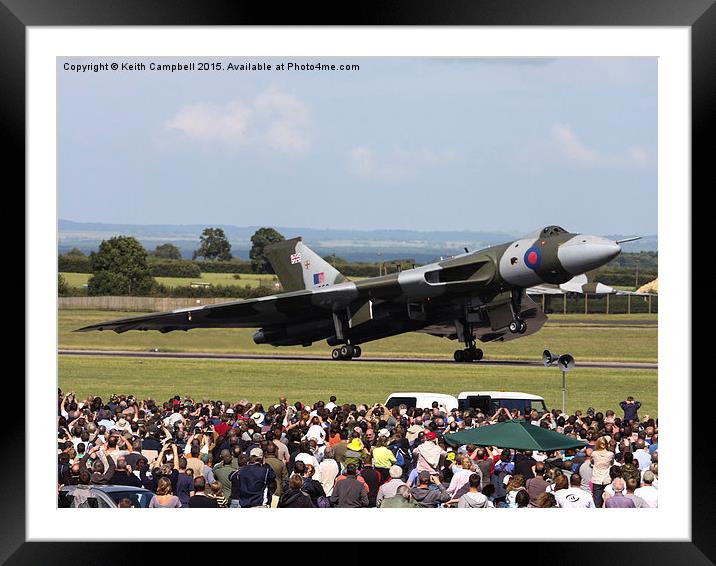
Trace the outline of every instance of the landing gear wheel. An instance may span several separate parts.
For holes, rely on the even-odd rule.
[[[465,358],[465,351],[463,350],[455,350],[454,355],[454,360],[459,363],[466,361]]]
[[[474,351],[473,356],[474,361],[480,361],[483,357],[484,353],[483,352],[480,348],[476,348]]]
[[[353,356],[354,358],[358,358],[361,356],[362,352],[360,346],[353,346]]]
[[[525,322],[521,320],[520,322],[519,320],[519,327],[518,331],[520,334],[524,334],[526,332],[527,326]]]
[[[331,356],[333,360],[338,360],[342,359],[341,353],[339,349],[338,348],[334,348],[331,353]]]
[[[509,323],[509,331],[512,333],[518,333],[520,328],[520,322],[516,318]]]
[[[344,345],[340,348],[339,352],[343,360],[344,359],[351,359],[353,356],[353,347],[350,345]]]

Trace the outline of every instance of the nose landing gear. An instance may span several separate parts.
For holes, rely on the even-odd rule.
[[[510,323],[508,327],[511,333],[517,333],[524,334],[527,328],[525,321],[520,318],[514,318]]]

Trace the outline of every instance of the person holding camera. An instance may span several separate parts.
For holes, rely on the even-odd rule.
[[[638,422],[638,411],[641,406],[640,402],[635,400],[631,395],[624,401],[620,402],[620,406],[624,413],[623,422],[633,421]]]

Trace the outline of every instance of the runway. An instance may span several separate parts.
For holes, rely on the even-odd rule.
[[[60,349],[58,355],[79,356],[95,356],[118,357],[172,359],[197,359],[271,361],[314,362],[347,363],[392,363],[457,364],[452,359],[444,358],[435,358],[363,357],[347,361],[332,361],[329,356],[272,354],[248,354],[185,352],[124,351],[116,350],[82,350]],[[658,369],[658,363],[638,362],[594,361],[577,361],[577,367],[596,368],[629,369]],[[537,360],[533,361],[521,360],[500,360],[484,359],[480,361],[461,364],[466,366],[470,365],[477,366],[484,365],[526,367],[543,367],[543,363]]]

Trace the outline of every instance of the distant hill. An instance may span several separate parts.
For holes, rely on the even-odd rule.
[[[465,246],[471,251],[520,237],[535,227],[527,227],[524,233],[510,232],[465,231],[371,230],[322,229],[278,226],[276,229],[286,237],[303,236],[305,242],[321,255],[335,254],[349,261],[376,261],[396,259],[413,259],[419,263],[425,263],[462,252]],[[62,254],[75,247],[87,253],[96,250],[102,240],[118,235],[128,235],[136,237],[147,249],[152,250],[159,244],[170,242],[180,249],[184,257],[189,258],[199,244],[199,236],[206,225],[145,225],[89,223],[60,219],[58,223],[58,252]],[[228,225],[214,225],[223,228],[232,246],[232,254],[246,260],[251,247],[250,238],[260,226],[243,227]],[[646,251],[657,251],[657,235],[647,236],[642,240],[625,245],[625,251],[633,252]],[[627,237],[633,234],[607,236],[613,239]]]

